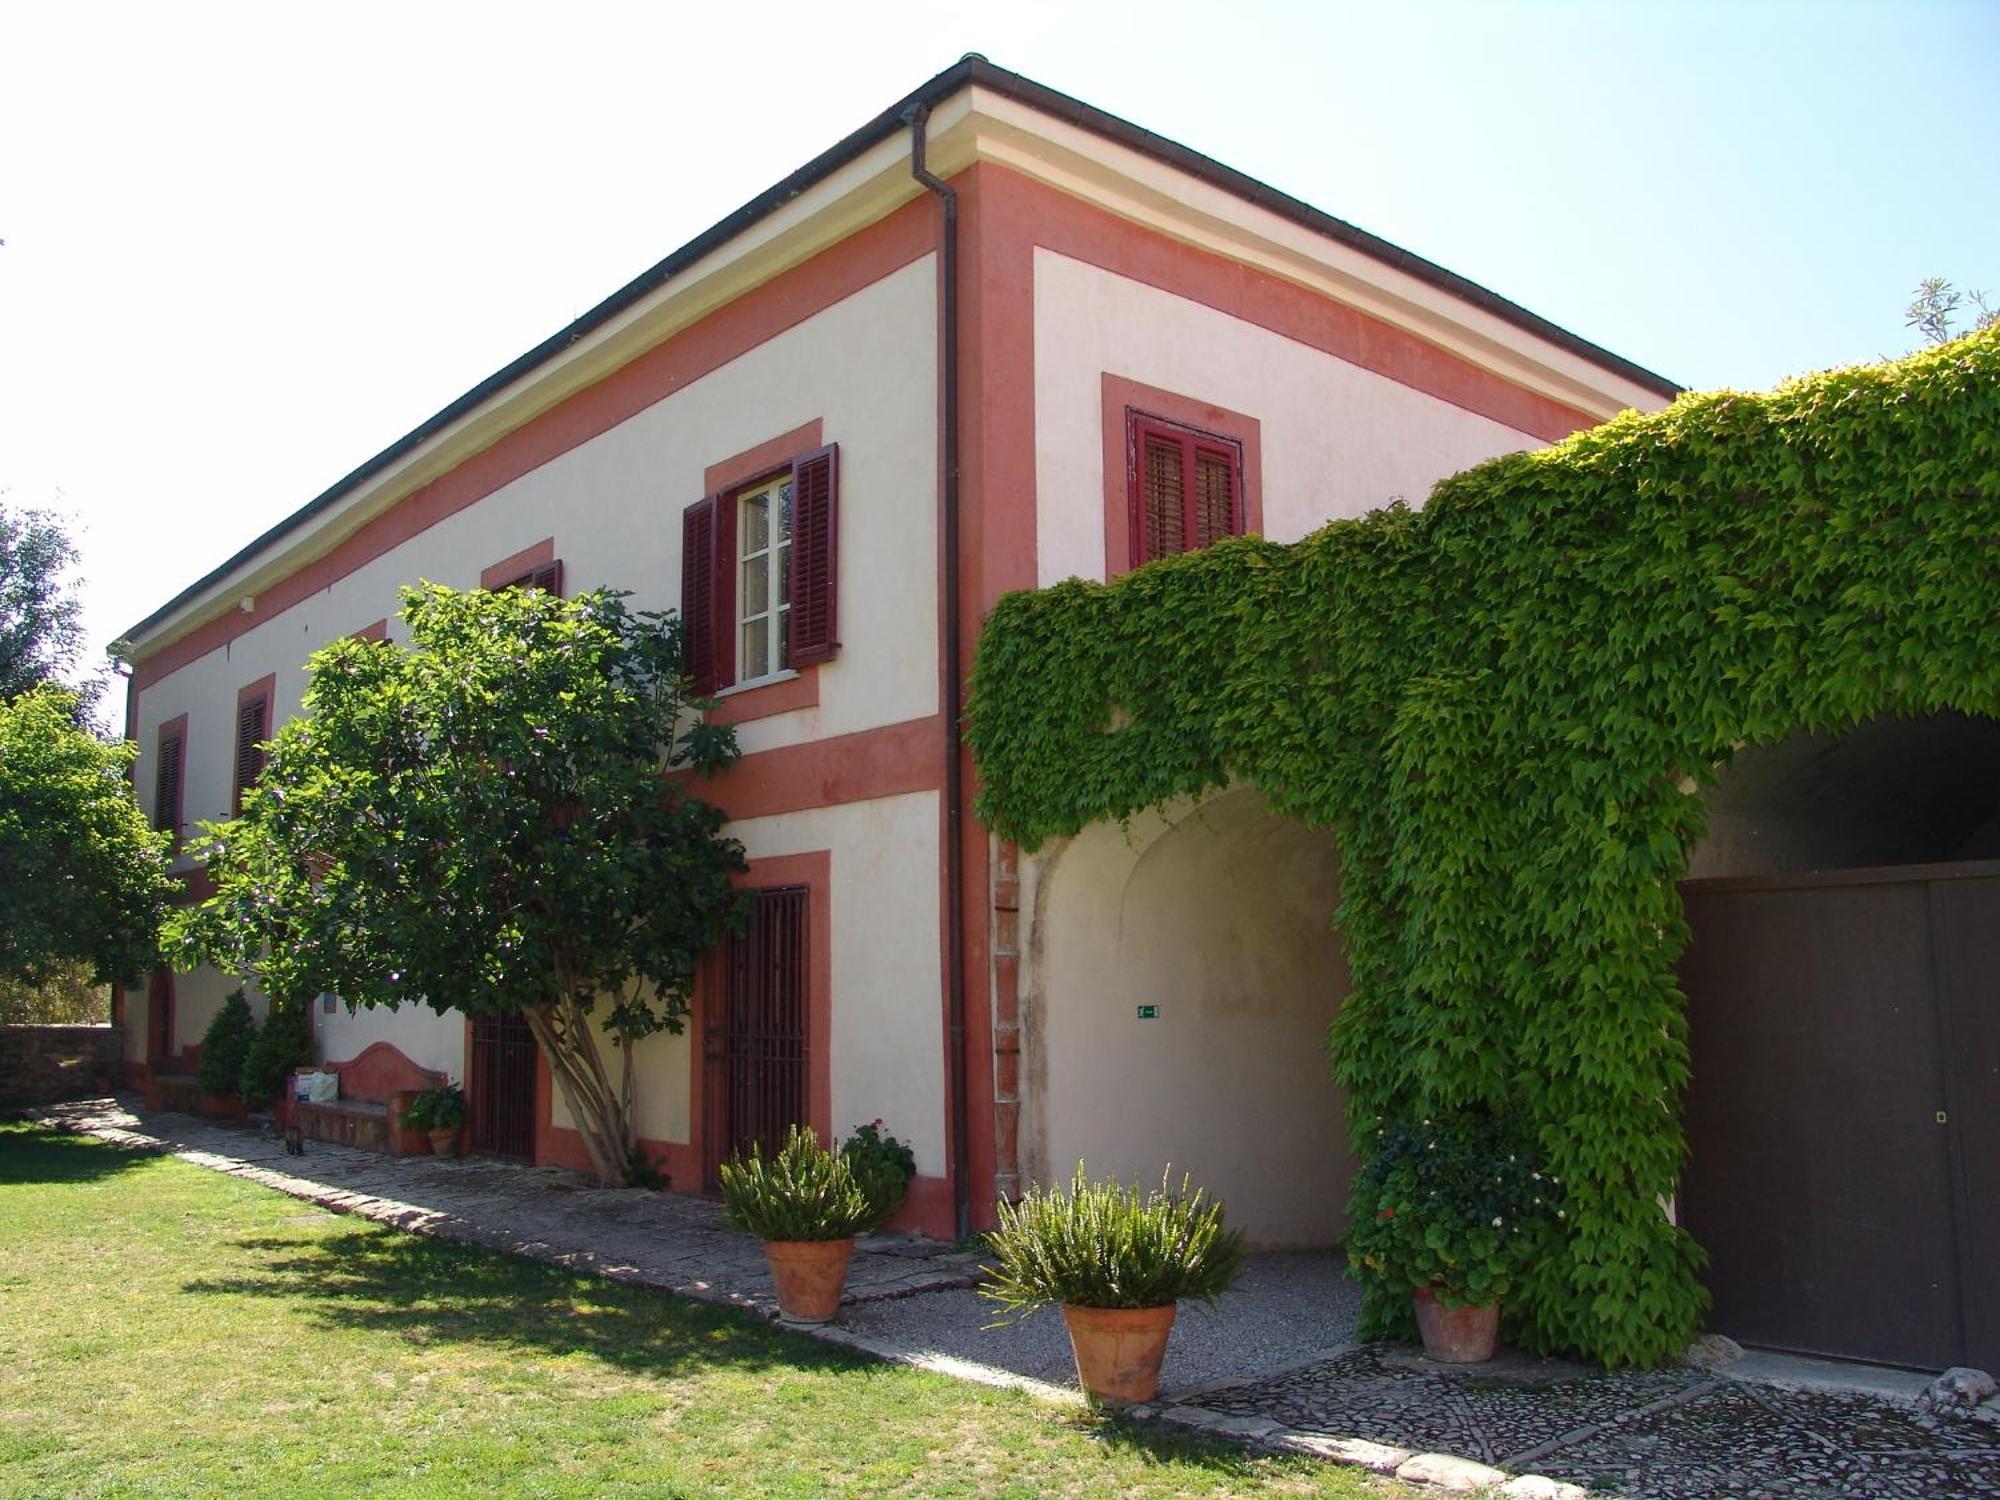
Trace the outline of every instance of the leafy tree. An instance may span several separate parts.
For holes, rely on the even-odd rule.
[[[79,661],[83,644],[81,605],[66,576],[76,560],[75,550],[58,520],[39,510],[12,511],[0,506],[0,700],[11,701],[40,684],[70,677]],[[78,714],[87,714],[101,690],[101,680],[89,679],[75,685]]]
[[[1992,305],[1984,291],[1972,290],[1962,293],[1943,277],[1928,277],[1919,282],[1913,299],[1906,309],[1906,326],[1916,328],[1933,344],[1943,344],[1958,336],[1953,327],[1957,312],[1969,301],[1974,311],[1973,331],[1981,331],[2000,323],[2000,308]]]
[[[676,617],[628,611],[621,597],[598,592],[569,602],[539,590],[458,591],[428,584],[404,591],[410,646],[346,639],[313,655],[304,714],[282,727],[239,819],[208,827],[199,852],[216,884],[213,898],[184,912],[174,931],[185,952],[257,979],[276,1006],[302,1005],[329,989],[354,1006],[416,1002],[475,1015],[522,1014],[537,1040],[603,1181],[633,1180],[632,1045],[645,1036],[683,1028],[696,967],[738,909],[730,875],[744,868],[740,846],[721,835],[724,814],[690,792],[684,772],[710,773],[736,756],[732,734],[694,719]],[[623,1053],[618,1082],[604,1064],[600,1031]]]
[[[176,888],[167,866],[168,837],[149,829],[126,776],[135,751],[124,743],[105,743],[77,726],[77,696],[59,687],[40,686],[0,704],[0,975],[39,986],[81,964],[98,984],[134,980],[157,956],[158,933]]]
[[[74,960],[55,965],[41,982],[35,983],[0,974],[0,1024],[31,1023],[64,1024],[91,1024],[103,1022],[109,1013],[109,997],[105,987],[93,981],[91,966]]]

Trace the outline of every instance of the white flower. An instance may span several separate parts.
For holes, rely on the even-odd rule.
[[[1503,1223],[1503,1219],[1497,1215],[1492,1221],[1493,1227],[1502,1227]]]
[[[1555,1212],[1558,1218],[1565,1218],[1566,1214],[1563,1210],[1559,1209]]]

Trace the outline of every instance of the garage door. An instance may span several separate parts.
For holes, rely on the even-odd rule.
[[[1689,1153],[1679,1204],[1682,1221],[1711,1254],[1708,1282],[1716,1302],[1708,1326],[1748,1344],[1925,1368],[1965,1363],[2000,1368],[2000,901],[2000,863],[1691,881],[1682,888],[1693,938],[1680,968],[1690,1012],[1691,1079],[1685,1103]]]

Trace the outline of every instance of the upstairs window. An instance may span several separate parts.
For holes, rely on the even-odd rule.
[[[688,507],[683,516],[683,567],[681,602],[688,672],[700,693],[759,681],[832,659],[838,652],[837,606],[838,466],[837,444],[804,452],[785,467]]]
[[[158,741],[152,825],[154,829],[169,832],[178,851],[182,818],[185,757],[185,716],[161,728]]]
[[[269,676],[239,693],[235,731],[235,751],[232,802],[232,816],[241,812],[244,793],[260,780],[266,761],[264,744],[272,736],[271,715],[275,678]]]
[[[496,590],[519,588],[540,589],[553,595],[560,597],[563,591],[563,563],[558,559],[539,566],[531,570],[493,585]]]
[[[1128,408],[1127,433],[1129,529],[1133,566],[1205,546],[1223,537],[1244,534],[1243,446],[1235,440]]]

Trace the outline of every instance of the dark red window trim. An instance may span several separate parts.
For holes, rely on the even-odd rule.
[[[172,852],[177,854],[181,848],[187,765],[187,734],[188,716],[184,713],[161,724],[157,729],[153,823],[154,830],[171,832]],[[174,753],[170,764],[167,752],[170,744]],[[170,781],[167,774],[171,768],[172,776]]]
[[[234,749],[231,816],[241,813],[243,793],[260,778],[266,761],[266,753],[258,746],[270,739],[276,730],[272,718],[275,693],[275,674],[270,674],[240,689],[238,694],[232,743]]]
[[[838,653],[838,444],[825,444],[751,474],[687,507],[683,514],[682,608],[688,669],[698,692],[709,695],[737,683],[735,600],[738,547],[738,497],[789,473],[793,483],[794,521],[790,556],[791,670],[800,671],[831,660]],[[807,622],[812,633],[801,639],[800,622]]]
[[[1126,415],[1126,465],[1131,566],[1136,567],[1172,552],[1194,550],[1226,535],[1243,535],[1246,528],[1243,445],[1237,440],[1128,407]],[[1179,457],[1182,546],[1176,549],[1153,549],[1148,543],[1146,488],[1147,452],[1156,448],[1171,448]],[[1197,475],[1203,457],[1224,462],[1228,478],[1227,524],[1219,530],[1203,531]]]

